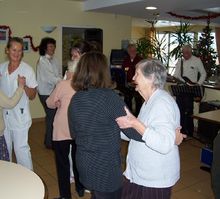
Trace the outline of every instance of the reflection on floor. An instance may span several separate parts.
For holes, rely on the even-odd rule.
[[[181,165],[181,178],[174,188],[172,194],[172,199],[214,199],[213,193],[211,189],[211,185],[210,174],[206,172],[199,169],[200,165],[200,150],[203,145],[195,140],[189,140],[182,143],[180,147]],[[29,139],[34,167],[34,171],[42,178],[44,182],[46,187],[47,193],[49,199],[59,196],[57,181],[56,170],[54,158],[54,154],[52,150],[45,149],[43,144],[44,128],[44,122],[34,122],[30,130]],[[125,159],[127,148],[127,143],[122,141],[122,148],[123,166],[124,168]],[[74,199],[79,198],[76,193],[74,189],[74,184],[72,184],[72,198]],[[85,196],[81,199],[90,199],[90,194],[85,192]]]

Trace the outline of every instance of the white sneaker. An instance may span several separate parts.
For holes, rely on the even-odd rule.
[[[85,190],[86,193],[91,193],[91,191],[86,189]]]
[[[75,183],[75,181],[74,176],[71,176],[70,179],[70,183]]]

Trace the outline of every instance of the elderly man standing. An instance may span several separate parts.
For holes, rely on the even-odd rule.
[[[135,74],[135,67],[138,62],[142,60],[142,58],[137,54],[137,50],[135,44],[129,44],[127,48],[128,56],[126,57],[125,58],[123,62],[122,67],[125,72],[126,76],[126,83],[132,83],[133,80],[132,79]],[[132,109],[132,100],[134,97],[135,101],[135,115],[138,115],[140,109],[142,104],[142,99],[140,95],[135,91],[133,87],[129,87],[126,89],[125,96],[125,102],[131,111]]]
[[[179,59],[176,65],[176,69],[174,75],[174,76],[182,81],[186,81],[184,80],[185,78],[184,77],[188,78],[193,83],[201,85],[204,81],[206,77],[206,72],[203,65],[202,61],[199,58],[192,55],[192,49],[190,45],[184,45],[182,49],[183,58]],[[181,116],[181,124],[183,133],[184,133],[191,137],[193,136],[194,129],[193,118],[191,117],[193,113],[193,96],[188,94],[181,93],[180,95],[176,96],[176,101],[179,107]]]

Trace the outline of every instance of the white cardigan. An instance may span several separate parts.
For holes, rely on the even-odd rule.
[[[158,89],[153,94],[148,101],[143,104],[138,117],[147,127],[145,132],[142,138],[144,143],[139,142],[132,140],[130,140],[127,158],[127,166],[124,175],[133,183],[144,186],[149,187],[163,188],[172,186],[176,183],[180,176],[180,167],[179,152],[178,147],[175,143],[175,129],[180,126],[180,116],[178,107],[174,99],[166,92],[162,90]]]

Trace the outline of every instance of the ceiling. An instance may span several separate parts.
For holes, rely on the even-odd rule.
[[[186,21],[193,24],[206,24],[207,22],[206,16],[210,13],[216,15],[220,14],[220,0],[190,0],[192,1],[184,0],[80,0],[83,2],[85,11],[91,11],[107,13],[111,13],[121,15],[126,15],[136,19],[139,22],[153,21],[163,20],[170,21]],[[193,20],[185,20],[185,17],[182,19],[178,17],[172,16],[167,12],[171,12],[176,15],[180,15],[194,17],[198,17],[205,16],[205,19]],[[211,25],[220,26],[220,16],[211,20]],[[154,6],[158,8],[157,10],[146,10],[145,7],[147,6]]]

